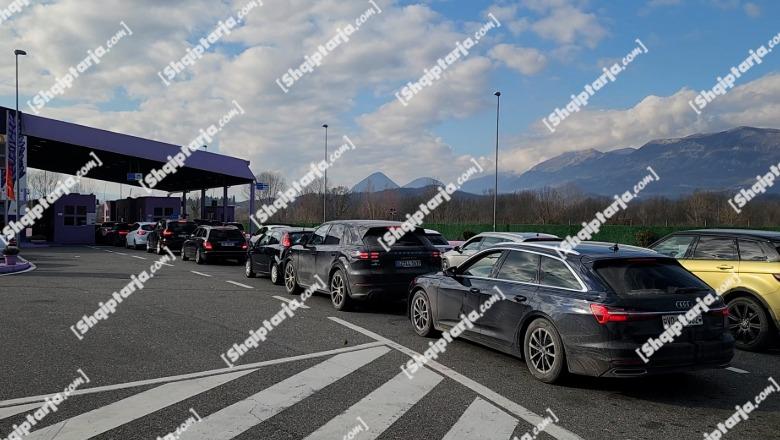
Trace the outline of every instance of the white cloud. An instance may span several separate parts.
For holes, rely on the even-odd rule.
[[[508,44],[500,44],[493,47],[489,53],[490,57],[501,62],[510,68],[515,70],[525,75],[532,75],[537,73],[544,69],[547,63],[546,57],[538,49],[521,47]]]
[[[557,128],[555,133],[551,133],[539,122],[534,133],[513,139],[501,163],[501,168],[508,171],[521,172],[542,161],[566,152],[593,148],[602,151],[628,147],[638,147],[653,139],[681,137],[697,133],[718,131],[740,126],[772,127],[777,125],[777,116],[780,111],[780,74],[771,74],[735,88],[705,108],[701,115],[697,115],[687,103],[699,93],[687,88],[682,89],[670,96],[662,97],[650,95],[644,98],[633,107],[626,109],[596,110],[584,110],[568,118]]]
[[[754,3],[750,2],[748,2],[743,6],[745,11],[747,15],[753,18],[757,18],[761,16],[761,10],[759,6]]]
[[[569,44],[577,42],[582,42],[586,46],[592,48],[596,46],[607,34],[606,30],[599,22],[595,14],[590,13],[586,13],[572,6],[566,5],[553,9],[551,14],[531,25],[531,29],[543,38],[551,39],[561,44]]]

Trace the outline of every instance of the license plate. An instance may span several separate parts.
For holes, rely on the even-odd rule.
[[[221,242],[220,245],[224,247],[230,247],[235,246],[235,243],[231,242]]]
[[[678,321],[678,315],[663,315],[662,318],[664,328],[667,328],[673,324]],[[688,323],[685,327],[698,326],[703,325],[703,319],[701,315],[698,315],[693,321]]]
[[[421,260],[399,260],[395,262],[396,267],[404,268],[421,267],[422,263],[421,264]]]

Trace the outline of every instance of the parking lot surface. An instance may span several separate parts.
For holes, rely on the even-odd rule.
[[[401,305],[369,303],[352,312],[335,312],[328,297],[317,294],[268,333],[267,340],[248,350],[230,369],[220,356],[281,310],[292,297],[265,278],[244,278],[243,267],[235,264],[198,265],[178,259],[162,265],[144,287],[123,300],[110,315],[79,336],[71,327],[98,307],[161,257],[145,252],[112,247],[76,246],[25,250],[24,254],[38,269],[24,274],[0,277],[2,353],[0,363],[0,438],[5,438],[51,396],[83,376],[90,379],[33,427],[28,439],[157,438],[173,432],[194,415],[198,416],[177,438],[220,439],[376,438],[391,439],[521,438],[546,418],[554,419],[536,438],[579,439],[700,439],[771,384],[767,379],[780,376],[780,350],[763,353],[737,352],[730,369],[632,379],[568,378],[562,385],[547,385],[534,379],[521,360],[460,339],[449,345],[445,353],[410,379],[400,370],[411,354],[424,352],[432,340],[416,336]],[[727,439],[776,439],[780,430],[780,393],[769,397]]]

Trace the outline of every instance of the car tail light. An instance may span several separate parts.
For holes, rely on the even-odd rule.
[[[248,247],[247,243],[243,243],[241,246],[242,251],[243,250],[246,250]]]
[[[118,231],[119,235],[123,235],[121,236],[127,235],[129,231]]]
[[[729,308],[724,306],[723,308],[717,309],[711,309],[708,313],[712,315],[719,316],[728,317],[730,314]]]
[[[375,251],[370,252],[366,251],[352,251],[351,256],[361,260],[378,260],[379,258],[379,252]]]
[[[435,258],[439,258],[441,257],[441,253],[438,251],[433,251],[432,253],[432,257]]]
[[[283,247],[291,247],[292,245],[291,239],[289,233],[284,233],[282,240],[282,243]]]
[[[173,231],[169,230],[170,229],[165,229],[162,234],[164,238],[165,237],[172,237],[173,235]]]
[[[204,244],[204,249],[207,250],[212,250],[213,248],[212,244],[208,241],[205,241]]]
[[[620,309],[611,309],[606,306],[598,304],[591,304],[590,307],[591,311],[599,324],[605,324],[609,322],[624,322],[629,320],[629,314]]]

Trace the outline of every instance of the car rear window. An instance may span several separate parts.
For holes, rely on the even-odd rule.
[[[311,232],[291,232],[290,234],[289,232],[290,239],[293,245],[300,244],[307,240],[308,238],[311,234]]]
[[[130,228],[130,225],[126,223],[117,223],[113,228],[117,230],[126,230]]]
[[[426,236],[430,242],[434,245],[449,245],[449,243],[442,235],[438,234],[426,234]]]
[[[192,233],[197,227],[196,223],[190,222],[169,222],[166,227],[175,233]]]
[[[150,231],[154,230],[154,225],[149,224],[147,225],[141,225],[141,229],[145,231]]]
[[[390,229],[389,227],[382,227],[378,228],[371,228],[364,234],[363,239],[364,244],[368,246],[381,246],[381,243],[377,240],[385,235]],[[394,246],[423,246],[423,243],[419,237],[422,233],[417,230],[414,232],[404,234],[401,238],[396,240]]]
[[[655,294],[687,293],[710,290],[708,286],[673,260],[657,259],[624,259],[602,261],[594,263],[594,270],[618,295],[623,296]]]
[[[209,234],[209,239],[218,240],[243,240],[243,236],[241,232],[237,229],[230,229],[228,230],[211,230]]]

